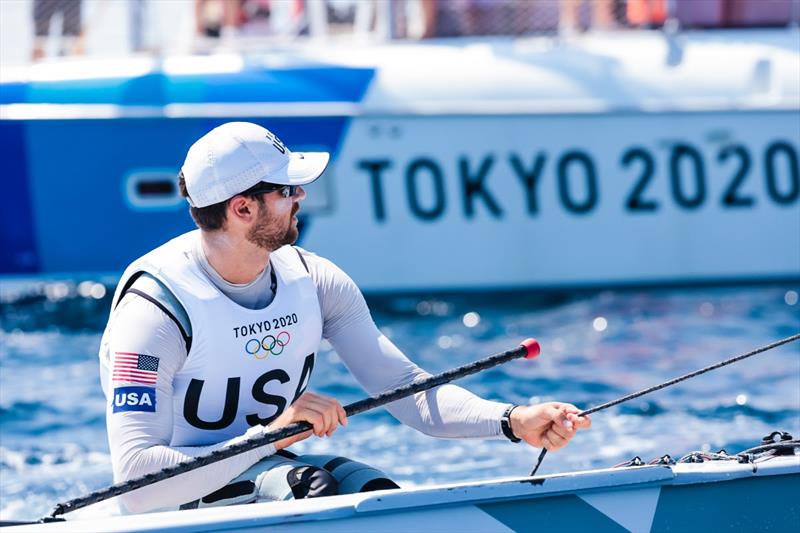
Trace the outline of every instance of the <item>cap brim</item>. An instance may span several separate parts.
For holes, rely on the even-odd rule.
[[[287,185],[304,185],[313,182],[325,171],[330,159],[329,153],[323,152],[292,152],[290,161],[282,173],[270,177],[269,181]]]

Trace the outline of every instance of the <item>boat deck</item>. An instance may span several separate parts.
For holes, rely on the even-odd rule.
[[[160,512],[133,516],[96,517],[89,508],[65,522],[6,528],[4,532],[46,531],[50,532],[195,531],[244,531],[268,528],[283,531],[395,531],[399,530],[480,532],[491,531],[522,531],[562,529],[565,517],[577,530],[654,531],[697,529],[714,530],[730,528],[741,531],[790,530],[800,522],[800,502],[796,499],[800,486],[800,456],[785,456],[747,464],[725,461],[603,469],[542,476],[496,479],[479,482],[450,484],[313,499],[183,511]]]

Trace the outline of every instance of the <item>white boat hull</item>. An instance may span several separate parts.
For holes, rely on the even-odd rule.
[[[547,476],[498,479],[481,482],[443,485],[329,497],[316,499],[101,518],[84,518],[65,522],[6,528],[3,532],[101,532],[150,531],[188,532],[201,531],[314,531],[339,532],[442,531],[477,532],[566,531],[795,531],[800,519],[800,456],[785,456],[749,464],[727,461],[605,469]]]

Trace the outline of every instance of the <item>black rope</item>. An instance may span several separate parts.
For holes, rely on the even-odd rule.
[[[588,409],[579,413],[578,416],[585,416],[622,403],[661,389],[702,374],[767,351],[780,346],[800,339],[800,333],[788,337],[774,342],[751,351],[689,373],[657,385],[622,397]],[[541,464],[547,452],[547,448],[543,448],[539,455],[535,466],[530,475],[531,477],[535,475]]]
[[[795,449],[800,448],[800,440],[790,440],[781,442],[764,444],[744,450],[736,454],[736,456],[740,456],[750,454],[758,454],[774,450],[783,451],[781,450]]]
[[[312,425],[306,422],[298,422],[231,446],[188,460],[154,473],[149,474],[93,492],[88,495],[57,504],[50,516],[52,518],[87,506],[196,469],[312,429]],[[383,393],[375,397],[366,398],[348,405],[344,408],[348,417],[435,387],[465,376],[473,374],[509,361],[529,355],[529,348],[524,345],[514,349],[432,376],[418,382]]]

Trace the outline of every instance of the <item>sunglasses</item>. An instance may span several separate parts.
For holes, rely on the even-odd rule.
[[[288,198],[294,196],[296,193],[298,186],[292,185],[285,185],[264,183],[263,185],[248,191],[250,194],[255,195],[274,192],[278,191],[282,198]]]

